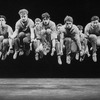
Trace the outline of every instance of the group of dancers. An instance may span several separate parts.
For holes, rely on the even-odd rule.
[[[41,16],[41,18],[36,18],[34,21],[28,17],[29,12],[28,11],[27,9],[20,9],[18,13],[20,17],[20,19],[16,22],[14,32],[11,26],[6,23],[6,18],[4,15],[0,15],[0,56],[1,60],[5,60],[10,54],[13,54],[13,59],[17,59],[18,56],[26,55],[26,56],[30,55],[30,52],[35,52],[35,59],[38,60],[42,58],[48,54],[49,53],[50,53],[52,57],[56,52],[58,64],[62,65],[62,56],[65,55],[66,55],[66,63],[70,65],[73,58],[77,60],[82,61],[84,60],[86,55],[89,57],[92,55],[92,60],[95,62],[97,62],[97,50],[100,45],[100,26],[99,17],[97,16],[93,16],[91,17],[91,21],[84,27],[81,25],[75,25],[72,17],[67,15],[64,19],[64,24],[61,23],[57,24],[53,21],[52,21],[48,12],[43,13]],[[91,44],[90,48],[88,44],[89,43]],[[90,49],[93,52],[91,53],[90,54]]]

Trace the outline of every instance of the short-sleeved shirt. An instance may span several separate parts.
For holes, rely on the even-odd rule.
[[[79,34],[79,30],[76,25],[73,24],[71,28],[70,29],[66,28],[66,25],[63,25],[60,29],[60,31],[64,33],[64,38],[69,37],[73,37],[77,34]]]
[[[32,33],[29,31],[31,30],[29,29],[34,27],[34,23],[29,17],[28,20],[26,22],[22,22],[22,20],[20,19],[16,22],[15,29],[18,29],[18,33],[22,32],[27,33]]]
[[[87,33],[90,34],[94,34],[98,36],[100,36],[100,23],[97,24],[97,26],[93,26],[91,22],[89,23],[85,26],[85,30],[84,31],[86,35]]]
[[[1,27],[0,28],[0,36],[4,36],[4,38],[8,38],[9,36],[13,34],[13,29],[11,28],[12,27],[6,24],[5,26]]]

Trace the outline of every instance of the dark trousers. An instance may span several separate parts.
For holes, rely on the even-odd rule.
[[[30,33],[28,33],[20,32],[16,38],[14,39],[14,43],[15,51],[17,51],[21,48],[24,50],[29,50],[30,48],[30,44],[31,38],[30,37]]]

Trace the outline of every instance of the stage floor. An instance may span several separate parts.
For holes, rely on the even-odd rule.
[[[46,78],[38,79],[40,78],[32,79],[33,78],[29,79],[21,78],[14,79],[9,79],[5,78],[7,79],[0,79],[0,100],[100,100],[100,79],[76,79],[78,78],[72,79],[65,78],[59,79],[55,78],[51,79]]]

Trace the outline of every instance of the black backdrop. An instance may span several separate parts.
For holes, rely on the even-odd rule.
[[[82,62],[77,61],[73,60],[72,62],[73,63],[69,65],[65,63],[65,56],[62,57],[63,65],[58,65],[57,61],[57,57],[56,54],[52,58],[50,55],[46,56],[42,59],[38,61],[35,61],[34,56],[34,52],[33,52],[27,57],[25,56],[19,57],[15,60],[12,59],[12,55],[10,55],[5,61],[1,61],[0,59],[0,77],[3,78],[13,78],[17,77],[22,78],[61,78],[65,77],[71,78],[75,77],[82,78],[82,77],[87,78],[99,78],[100,76],[100,67],[99,69],[100,53],[98,48],[98,62],[95,63],[93,62],[91,57],[89,58],[86,57],[84,61]],[[66,0],[66,2],[61,0],[56,1],[44,0],[46,1],[34,0],[31,1],[27,0],[12,0],[14,1],[6,0],[7,1],[2,0],[0,3],[0,14],[2,14],[6,16],[7,18],[7,24],[9,24],[13,29],[14,31],[14,27],[16,22],[19,18],[18,11],[23,8],[26,8],[29,12],[29,17],[34,20],[35,18],[40,17],[42,13],[47,12],[51,15],[51,20],[53,20],[56,24],[61,23],[63,24],[63,21],[66,15],[68,15],[72,16],[76,25],[80,24],[84,26],[83,27],[88,23],[93,15],[96,15],[100,17],[100,13],[99,2],[88,0],[78,0],[80,1],[72,0]]]

